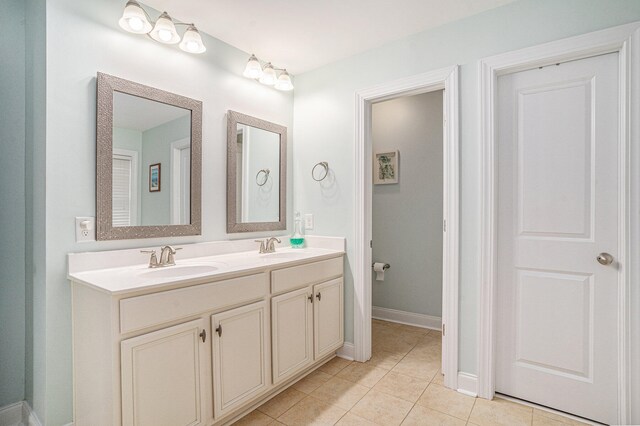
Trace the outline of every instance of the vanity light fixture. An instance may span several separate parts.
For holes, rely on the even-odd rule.
[[[121,18],[119,22],[120,27],[129,32],[136,34],[146,34],[154,40],[164,44],[175,44],[180,43],[179,46],[185,52],[198,54],[206,51],[202,38],[194,24],[180,23],[174,23],[168,12],[163,12],[154,23],[148,14],[136,0],[128,0]],[[175,28],[180,25],[188,27],[187,28],[182,38]]]
[[[293,90],[293,85],[289,73],[284,69],[275,67],[269,62],[262,66],[259,59],[252,53],[247,63],[243,75],[245,77],[257,80],[261,83],[266,85],[273,86],[278,90],[287,91]],[[278,75],[277,70],[281,73]]]

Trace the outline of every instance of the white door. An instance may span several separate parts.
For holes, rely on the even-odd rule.
[[[277,384],[309,365],[313,362],[313,342],[312,338],[313,328],[313,296],[310,288],[306,287],[301,289],[283,294],[272,298],[272,336],[273,358],[273,383]]]
[[[206,412],[209,405],[206,400],[209,394],[206,390],[208,385],[202,378],[204,372],[209,372],[207,365],[208,355],[202,337],[206,338],[205,321],[195,320],[189,322],[122,341],[121,346],[122,410],[122,421],[124,426],[163,426],[191,426],[205,424],[208,417]]]
[[[609,253],[615,260],[618,246],[618,54],[614,53],[506,75],[498,78],[498,189],[496,391],[605,423],[615,423],[617,419],[617,262],[604,266],[596,260],[600,253]]]
[[[211,316],[213,354],[214,410],[214,417],[218,419],[265,390],[268,385],[268,352],[267,303],[263,301]]]
[[[343,280],[341,278],[318,284],[313,287],[313,292],[315,296],[314,305],[314,356],[316,360],[334,352],[343,345],[344,341],[343,334],[344,325],[343,324]]]

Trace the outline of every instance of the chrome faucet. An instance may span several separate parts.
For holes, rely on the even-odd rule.
[[[259,242],[260,243],[259,252],[261,254],[270,253],[274,253],[275,251],[275,242],[281,243],[281,240],[275,237],[271,237],[267,239],[263,241],[264,240],[255,240],[255,242]]]
[[[153,268],[171,266],[175,265],[175,257],[176,251],[182,248],[174,248],[171,246],[167,245],[162,247],[161,246],[161,250],[160,261],[159,262],[156,254],[156,250],[141,250],[141,253],[145,253],[150,254],[150,258],[148,267]]]

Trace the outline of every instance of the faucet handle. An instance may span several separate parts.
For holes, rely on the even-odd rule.
[[[266,253],[265,242],[264,240],[253,240],[260,243],[259,252],[261,254]]]
[[[266,248],[269,253],[275,252],[275,242],[280,243],[281,243],[281,240],[279,238],[275,237],[270,237],[267,241],[267,246]]]
[[[140,250],[141,253],[150,254],[149,266],[147,267],[152,268],[159,266],[158,262],[156,252],[155,250]]]
[[[170,248],[169,255],[168,253],[167,265],[175,265],[175,259],[174,255],[175,255],[177,251],[182,249],[181,247],[175,248],[169,246]]]

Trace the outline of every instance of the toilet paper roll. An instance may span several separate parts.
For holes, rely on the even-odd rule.
[[[373,270],[376,272],[376,280],[379,281],[384,281],[384,277],[385,271],[384,269],[385,263],[375,262],[373,266]]]

